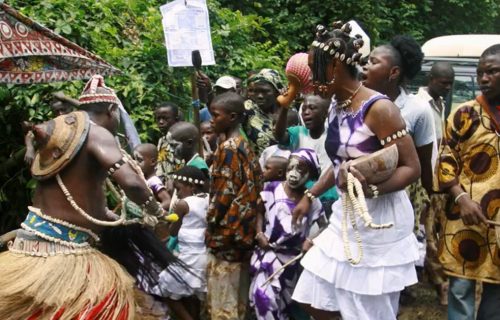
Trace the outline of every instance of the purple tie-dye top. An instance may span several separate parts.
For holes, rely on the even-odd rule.
[[[378,138],[376,136],[364,122],[364,118],[372,105],[377,101],[381,99],[388,99],[387,95],[375,94],[367,100],[363,102],[362,106],[356,114],[348,114],[336,111],[336,101],[331,109],[329,117],[329,123],[325,147],[327,153],[334,165],[336,170],[342,162],[354,159],[364,155],[370,154],[382,148]]]

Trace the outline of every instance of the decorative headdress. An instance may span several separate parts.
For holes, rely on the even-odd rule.
[[[316,179],[320,176],[321,172],[321,168],[319,162],[319,160],[317,154],[313,149],[305,148],[300,148],[291,153],[290,157],[294,156],[306,161],[309,167],[310,171],[310,175],[313,179],[316,178]]]
[[[80,106],[87,104],[100,103],[111,103],[119,105],[120,103],[113,89],[106,86],[104,82],[104,78],[100,75],[94,75],[87,83],[80,96],[79,101]]]
[[[335,59],[350,66],[354,66],[359,63],[362,56],[358,51],[363,46],[364,42],[361,35],[357,34],[353,37],[349,36],[352,30],[351,24],[347,23],[343,24],[340,20],[333,23],[333,29],[329,31],[325,26],[319,24],[316,28],[315,39],[312,44],[314,57],[313,78],[313,85],[321,92],[327,91],[328,85],[333,83],[334,79],[329,83],[327,83],[326,76],[326,63],[332,59]]]
[[[77,111],[64,115],[62,115],[51,120],[33,127],[33,131],[37,145],[37,152],[31,167],[31,172],[34,178],[41,180],[49,178],[55,175],[67,166],[80,150],[88,135],[90,123],[87,112],[81,111]]]
[[[256,74],[250,77],[247,82],[249,84],[255,82],[266,82],[272,85],[278,92],[278,93],[283,94],[285,91],[285,87],[279,74],[276,70],[270,69],[262,69]]]
[[[173,180],[176,180],[181,182],[190,183],[195,185],[202,186],[205,184],[205,174],[199,169],[195,167],[191,166],[188,165],[180,169],[176,172],[170,176]]]

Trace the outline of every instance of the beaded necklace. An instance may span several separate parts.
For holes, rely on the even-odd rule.
[[[394,224],[393,222],[382,224],[375,224],[368,210],[362,186],[358,179],[353,176],[349,171],[347,174],[347,195],[342,196],[343,213],[341,225],[342,227],[342,236],[344,247],[344,252],[347,259],[352,265],[356,265],[360,263],[363,256],[363,250],[361,236],[356,221],[356,215],[362,218],[364,222],[364,226],[373,229],[384,229],[392,227]],[[353,258],[351,251],[348,237],[347,222],[348,217],[354,231],[354,235],[358,250],[358,257]]]
[[[351,106],[352,102],[352,100],[357,94],[361,88],[362,87],[362,83],[360,83],[357,89],[353,92],[351,96],[345,100],[342,101],[337,103],[337,109],[344,110]]]

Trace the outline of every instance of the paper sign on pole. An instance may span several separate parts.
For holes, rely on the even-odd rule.
[[[163,18],[162,22],[165,38],[165,42],[167,50],[168,65],[172,67],[179,67],[192,66],[192,61],[191,54],[193,50],[199,50],[201,55],[203,65],[211,65],[215,64],[214,53],[212,45],[208,12],[207,6],[205,0],[175,0],[160,7]]]

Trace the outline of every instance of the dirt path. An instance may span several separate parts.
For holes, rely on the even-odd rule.
[[[430,285],[424,283],[420,283],[410,288],[415,298],[403,305],[400,310],[400,314],[398,320],[447,320],[447,312],[446,307],[439,305],[436,293]]]

